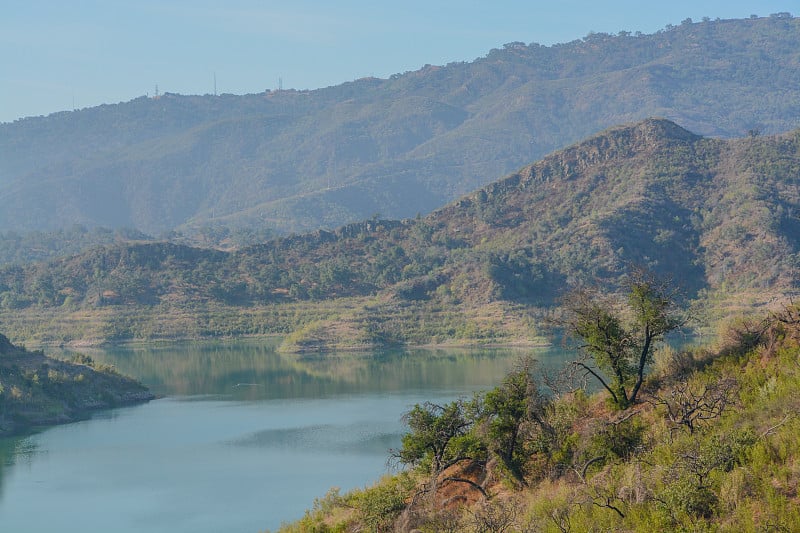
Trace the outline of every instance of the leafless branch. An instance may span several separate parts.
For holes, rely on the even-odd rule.
[[[734,400],[734,396],[737,386],[736,380],[732,376],[701,385],[696,385],[688,381],[680,382],[671,388],[669,392],[662,395],[656,394],[650,402],[657,406],[662,406],[666,409],[667,417],[676,428],[685,427],[690,433],[694,433],[700,423],[719,418],[725,410]]]
[[[475,489],[481,493],[486,500],[488,500],[489,496],[483,487],[473,481],[468,479],[455,476],[449,476],[442,479],[442,482],[448,482],[446,481],[464,483]]]
[[[788,413],[779,423],[769,428],[760,435],[761,438],[764,438],[769,435],[775,430],[790,420],[794,415],[793,413]]]

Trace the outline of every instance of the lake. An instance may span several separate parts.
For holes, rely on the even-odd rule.
[[[99,413],[87,421],[51,428],[31,436],[0,440],[0,531],[119,532],[254,532],[277,528],[281,523],[296,520],[333,486],[347,490],[368,485],[387,472],[388,449],[399,446],[403,428],[400,416],[417,402],[445,402],[496,386],[521,355],[533,354],[546,366],[559,365],[566,355],[558,350],[409,350],[374,354],[284,355],[277,353],[274,342],[261,340],[144,346],[85,352],[98,361],[115,365],[120,371],[138,378],[162,398],[146,404]]]

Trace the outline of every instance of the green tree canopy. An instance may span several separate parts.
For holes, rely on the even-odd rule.
[[[624,303],[595,289],[577,288],[564,299],[566,314],[564,325],[567,334],[581,341],[580,349],[586,357],[573,362],[573,366],[596,378],[609,393],[614,404],[623,410],[636,402],[644,379],[646,367],[652,360],[654,344],[663,339],[665,335],[681,326],[684,322],[676,306],[674,290],[665,282],[644,271],[636,271],[629,276],[626,284],[627,298]]]

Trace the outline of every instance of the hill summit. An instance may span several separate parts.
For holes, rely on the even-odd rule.
[[[703,301],[721,313],[724,305],[760,303],[791,294],[796,288],[800,224],[800,130],[773,136],[752,135],[729,141],[698,136],[665,119],[650,119],[614,127],[548,156],[423,217],[393,221],[375,218],[335,229],[281,238],[234,252],[198,249],[166,243],[115,244],[49,263],[0,268],[0,320],[17,323],[44,319],[67,325],[89,311],[100,321],[99,329],[82,333],[103,338],[127,338],[279,332],[298,332],[298,342],[308,335],[325,345],[442,342],[455,339],[495,342],[531,337],[538,313],[555,305],[567,287],[582,283],[601,284],[613,291],[634,264],[676,281],[688,299]]]

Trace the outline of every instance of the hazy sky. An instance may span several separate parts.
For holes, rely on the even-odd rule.
[[[667,0],[659,3],[635,0],[483,0],[407,0],[390,2],[381,0],[173,0],[0,0],[0,123],[24,117],[129,100],[155,91],[188,94],[213,93],[215,75],[218,93],[246,94],[277,88],[280,79],[284,88],[310,89],[337,84],[366,76],[384,77],[433,64],[472,60],[511,41],[534,42],[547,45],[579,39],[592,31],[614,33],[623,30],[650,33],[688,18],[743,18],[786,11],[798,16],[798,0]]]

